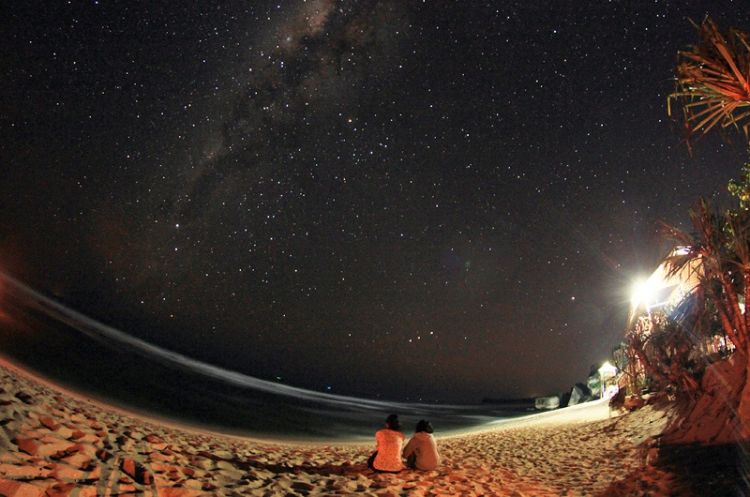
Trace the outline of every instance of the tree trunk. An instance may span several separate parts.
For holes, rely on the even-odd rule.
[[[750,380],[750,361],[747,360],[747,356],[745,354],[745,373],[742,379],[743,385],[740,395],[738,408],[737,409],[737,416],[739,424],[739,439],[746,441],[750,441]],[[738,355],[736,351],[734,355]]]
[[[743,345],[736,331],[733,321],[730,317],[722,302],[717,299],[716,302],[716,307],[722,326],[724,332],[729,338],[737,349],[742,349]]]
[[[740,306],[739,298],[735,291],[731,282],[724,273],[719,273],[718,278],[723,289],[725,299],[716,299],[717,303],[723,300],[727,302],[728,306],[727,311],[731,319],[734,326],[738,341],[736,345],[739,350],[746,350],[748,335],[748,331],[745,325],[745,317]]]

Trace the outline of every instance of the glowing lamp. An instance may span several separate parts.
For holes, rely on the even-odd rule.
[[[617,374],[617,368],[608,361],[605,361],[602,365],[598,370],[599,375],[602,380],[613,377]]]
[[[659,291],[664,287],[663,283],[660,279],[651,277],[653,278],[643,279],[638,281],[633,285],[631,293],[631,305],[634,310],[642,306],[647,309],[654,304],[655,304],[658,297]]]

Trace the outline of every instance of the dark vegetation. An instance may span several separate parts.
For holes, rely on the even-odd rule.
[[[745,305],[750,302],[750,162],[741,168],[739,178],[728,183],[730,199],[727,205],[717,205],[706,199],[700,199],[690,213],[692,229],[684,230],[666,224],[660,227],[662,234],[675,248],[664,260],[668,276],[696,282],[688,295],[680,302],[670,307],[643,310],[642,314],[634,317],[626,334],[629,393],[637,397],[645,390],[652,392],[655,397],[672,403],[680,415],[662,438],[672,443],[720,444],[750,439],[750,383],[748,377],[750,346],[750,312],[745,313]],[[713,129],[734,130],[747,142],[750,124],[750,47],[747,34],[732,28],[724,36],[710,18],[696,26],[699,38],[695,45],[680,53],[676,73],[677,90],[669,97],[671,115],[673,103],[681,109],[678,117],[689,145]]]

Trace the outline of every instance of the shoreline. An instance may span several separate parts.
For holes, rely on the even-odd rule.
[[[611,413],[605,401],[596,401],[568,408],[500,421],[473,431],[436,435],[442,462],[437,471],[406,470],[396,474],[374,473],[366,467],[366,460],[374,448],[374,441],[291,442],[284,440],[261,440],[206,431],[135,414],[80,396],[0,359],[0,494],[10,496],[53,497],[109,495],[167,497],[233,497],[239,495],[266,497],[360,495],[371,497],[477,497],[481,496],[516,497],[603,497],[693,495],[675,490],[678,481],[670,471],[651,465],[653,442],[669,421],[667,414],[650,405],[631,413]]]
[[[270,443],[295,446],[302,445],[321,445],[340,444],[355,445],[368,444],[372,442],[372,437],[331,439],[314,440],[287,438],[269,438],[247,434],[226,432],[207,426],[203,426],[187,423],[154,413],[139,411],[115,404],[103,399],[80,392],[60,384],[29,368],[15,363],[9,358],[0,352],[0,367],[6,368],[33,381],[83,402],[89,402],[102,409],[110,410],[151,423],[191,432],[198,434],[209,433],[218,436],[243,440],[248,440],[260,443]],[[514,417],[502,418],[482,424],[467,428],[443,431],[439,438],[454,437],[494,430],[505,427],[509,429],[519,424],[533,423],[538,418],[541,423],[543,419],[556,417],[566,413],[568,409],[576,410],[588,406],[592,407],[598,400],[574,406],[556,409],[551,411],[533,412]],[[590,419],[602,419],[601,414]],[[377,430],[378,426],[373,426],[373,434]]]
[[[140,412],[110,403],[105,400],[76,391],[55,382],[34,371],[14,363],[0,352],[0,368],[5,368],[32,381],[40,384],[51,390],[56,391],[80,402],[89,403],[100,409],[113,411],[125,416],[143,420],[148,423],[167,427],[197,434],[209,434],[221,437],[242,439],[260,443],[283,443],[283,441],[259,438],[222,432],[194,425],[183,423],[167,417],[163,417],[152,413]],[[293,440],[291,444],[299,444],[305,442]]]
[[[448,433],[440,438],[449,438],[481,433],[515,429],[550,424],[571,422],[578,423],[594,422],[619,416],[619,414],[610,410],[608,399],[597,400],[547,411],[537,412],[516,417],[496,420],[483,425],[471,428],[455,433]]]

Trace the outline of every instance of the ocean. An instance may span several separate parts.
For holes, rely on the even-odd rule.
[[[143,341],[91,319],[37,292],[9,276],[0,274],[4,289],[0,295],[0,353],[10,361],[65,388],[127,410],[223,433],[281,440],[311,440],[371,439],[388,414],[399,413],[405,432],[410,433],[418,420],[427,419],[432,423],[438,435],[478,428],[527,414],[532,406],[523,403],[495,405],[489,404],[463,405],[404,403],[344,396],[312,391],[256,378],[201,362]]]

